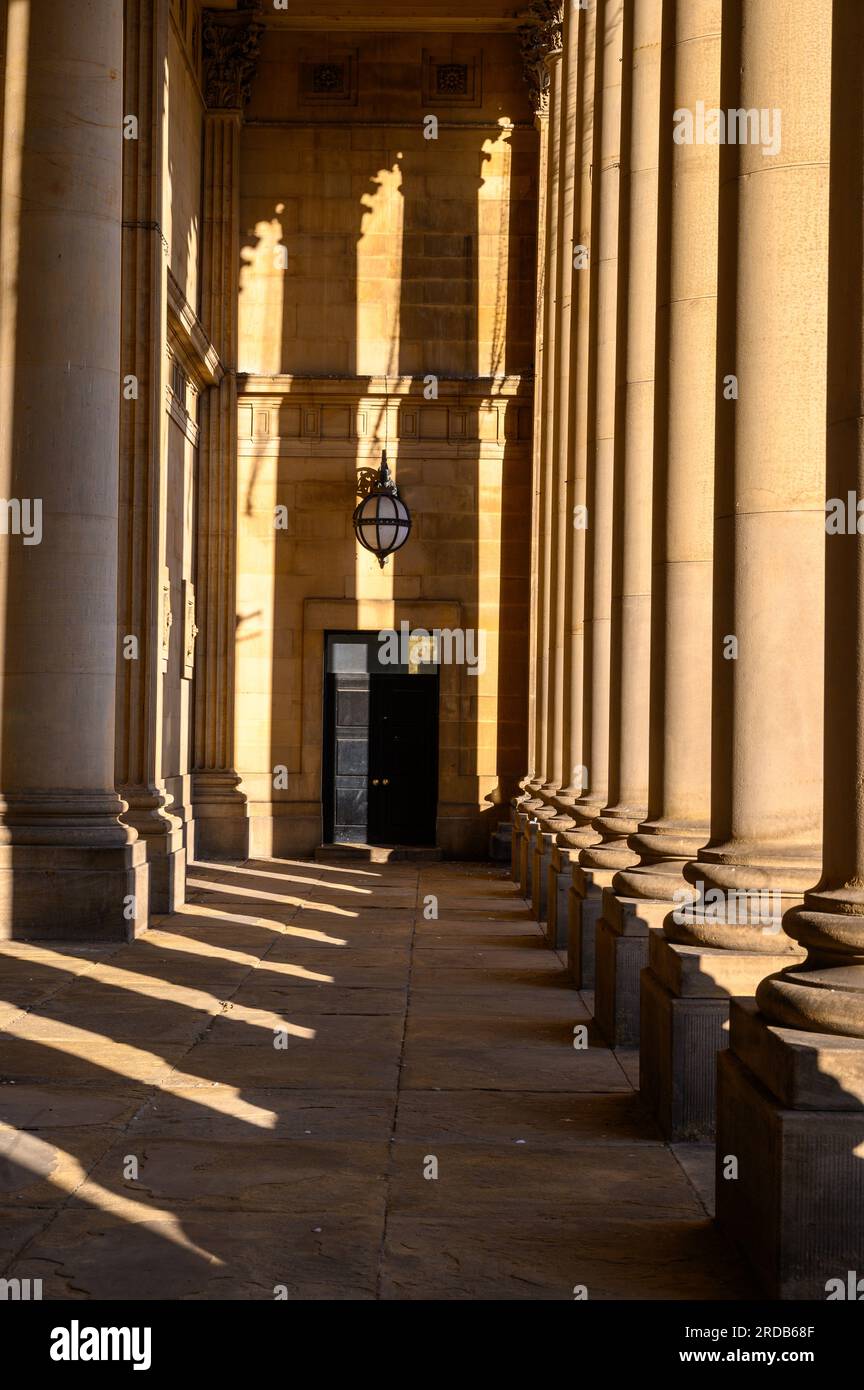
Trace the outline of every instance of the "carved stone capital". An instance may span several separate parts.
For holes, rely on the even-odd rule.
[[[533,0],[524,17],[524,22],[517,30],[522,54],[525,79],[529,88],[530,97],[536,116],[548,116],[550,79],[549,62],[561,56],[563,48],[563,0]]]
[[[265,27],[257,5],[248,5],[236,12],[204,10],[202,31],[204,96],[209,109],[242,110],[249,101],[252,83],[256,71],[262,37]]]

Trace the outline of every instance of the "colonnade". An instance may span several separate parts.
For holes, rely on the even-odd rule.
[[[840,0],[631,0],[537,0],[522,36],[527,59],[545,64],[547,80],[531,75],[542,147],[539,342],[534,473],[536,588],[532,617],[531,763],[513,807],[513,871],[555,946],[566,947],[574,984],[594,991],[596,1024],[611,1046],[640,1046],[640,1090],[668,1138],[717,1138],[717,1219],[747,1253],[768,1292],[784,1297],[824,1297],[825,1282],[858,1267],[864,1221],[864,804],[860,792],[864,758],[863,569],[856,506],[862,487],[862,90],[864,19],[860,6]]]

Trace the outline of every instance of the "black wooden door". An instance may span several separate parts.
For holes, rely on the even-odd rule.
[[[370,678],[370,734],[368,825],[369,844],[434,846],[436,839],[438,718],[438,675],[372,674]]]

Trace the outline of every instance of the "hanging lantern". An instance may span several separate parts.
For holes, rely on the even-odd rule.
[[[381,569],[385,565],[387,557],[403,546],[407,540],[411,529],[411,518],[408,509],[399,497],[396,485],[389,473],[386,450],[382,451],[382,459],[378,479],[369,494],[361,500],[353,514],[353,524],[356,538],[363,547],[376,555]]]

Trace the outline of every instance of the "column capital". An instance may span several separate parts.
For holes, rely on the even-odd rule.
[[[534,0],[524,16],[524,22],[517,31],[523,60],[524,76],[529,88],[531,102],[536,116],[548,116],[549,108],[550,65],[563,54],[563,0]]]
[[[237,11],[204,10],[202,32],[204,94],[208,110],[242,110],[248,103],[259,57],[261,41],[265,26],[259,6],[247,3],[245,7]]]

